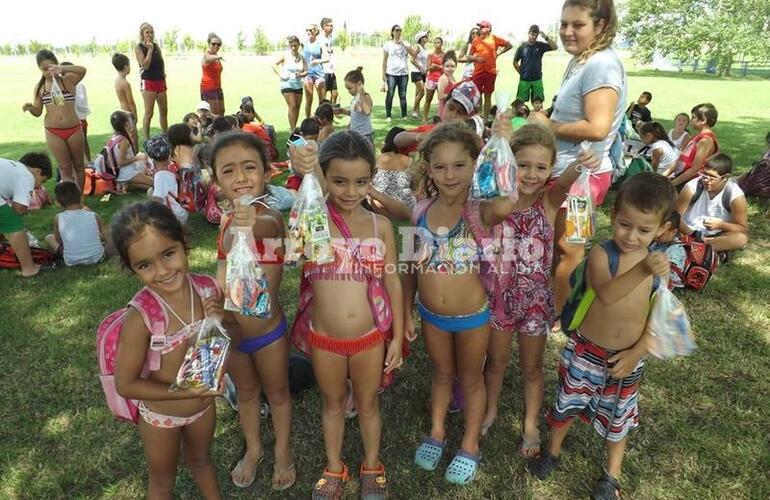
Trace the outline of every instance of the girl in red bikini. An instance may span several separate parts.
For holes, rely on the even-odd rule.
[[[37,53],[36,60],[42,75],[34,90],[33,102],[24,104],[22,110],[30,112],[34,117],[39,117],[45,108],[46,114],[44,120],[46,141],[57,162],[63,181],[74,181],[82,191],[84,183],[84,149],[85,141],[80,122],[75,110],[75,88],[87,72],[83,66],[69,65],[61,66],[53,53],[48,50],[42,50]],[[56,87],[61,90],[61,95],[56,91]]]
[[[267,207],[265,198],[270,169],[263,142],[253,134],[240,132],[218,135],[212,148],[211,157],[214,180],[235,209],[222,216],[218,244],[218,260],[217,277],[221,286],[225,284],[227,254],[233,243],[233,234],[229,226],[251,228],[256,241],[257,256],[268,282],[271,301],[269,318],[248,317],[237,313],[228,314],[225,319],[227,328],[232,334],[234,348],[231,352],[229,372],[236,386],[240,421],[246,444],[245,452],[231,472],[232,481],[237,487],[246,488],[254,481],[257,467],[264,457],[260,425],[260,394],[263,390],[270,406],[275,438],[275,460],[271,486],[276,490],[285,490],[294,484],[296,476],[290,445],[292,409],[288,378],[289,340],[286,334],[287,323],[278,299],[283,267],[283,247],[280,242],[284,235],[283,217],[279,211]],[[241,203],[242,196],[250,198],[250,204]]]
[[[314,171],[326,186],[334,262],[324,264],[308,262],[303,267],[303,279],[312,294],[310,300],[303,292],[292,336],[299,349],[309,352],[323,400],[322,423],[327,462],[324,472],[313,489],[312,498],[317,500],[340,499],[349,476],[348,468],[342,458],[346,402],[348,394],[347,378],[351,380],[361,433],[364,455],[360,468],[360,498],[369,500],[386,498],[387,481],[380,455],[382,422],[378,402],[378,390],[385,375],[402,366],[403,313],[401,286],[397,270],[397,253],[394,231],[389,220],[361,207],[370,190],[375,167],[375,156],[370,142],[360,134],[348,130],[334,133],[323,144],[317,157],[314,143],[294,150],[292,165],[306,172]],[[389,327],[383,319],[383,311],[396,319]]]
[[[139,400],[139,434],[143,444],[149,471],[148,498],[172,498],[181,442],[184,458],[204,499],[221,499],[215,467],[209,455],[216,422],[214,399],[220,393],[191,390],[170,391],[169,387],[175,379],[186,352],[188,340],[197,334],[204,317],[223,317],[221,292],[212,277],[189,274],[187,254],[188,243],[183,227],[168,207],[156,202],[143,202],[128,206],[113,218],[112,239],[124,266],[133,272],[162,306],[160,310],[144,311],[152,322],[167,320],[167,332],[159,339],[150,333],[138,305],[129,304],[120,338],[115,367],[115,386],[121,397]],[[159,347],[160,359],[153,357]]]

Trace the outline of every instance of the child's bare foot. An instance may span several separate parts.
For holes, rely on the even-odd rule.
[[[32,277],[37,275],[40,271],[42,266],[38,264],[34,264],[31,268],[26,271],[22,271],[21,273],[22,277]]]
[[[290,460],[280,460],[276,459],[276,461],[272,478],[272,489],[278,491],[282,491],[292,487],[296,480],[296,471],[294,463]]]
[[[487,413],[482,422],[481,427],[481,436],[486,436],[489,430],[495,422],[497,417],[497,412],[493,413]]]
[[[245,488],[251,485],[255,478],[257,466],[264,460],[264,452],[261,450],[257,456],[251,456],[246,452],[238,462],[231,472],[231,478],[236,487]]]

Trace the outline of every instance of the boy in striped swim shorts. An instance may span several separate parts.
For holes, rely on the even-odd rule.
[[[610,241],[594,246],[588,256],[585,269],[586,289],[579,312],[592,290],[595,294],[578,329],[567,333],[570,337],[561,354],[557,397],[553,406],[545,415],[551,431],[547,447],[527,465],[528,470],[539,479],[544,479],[558,466],[561,447],[575,415],[590,423],[606,441],[607,462],[603,475],[596,484],[591,499],[617,499],[621,493],[619,479],[629,431],[638,426],[637,393],[651,336],[645,328],[650,307],[650,299],[661,277],[668,276],[670,265],[665,253],[648,251],[651,242],[668,228],[667,216],[674,208],[676,192],[672,184],[664,177],[651,173],[643,173],[632,178],[620,188],[611,215],[613,236]]]

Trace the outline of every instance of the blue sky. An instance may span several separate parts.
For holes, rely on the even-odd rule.
[[[548,26],[558,22],[562,0],[546,0],[526,1],[518,0],[498,1],[486,0],[487,7],[477,6],[472,2],[456,0],[427,0],[417,1],[395,0],[356,1],[342,0],[291,0],[280,2],[261,0],[219,2],[191,0],[186,1],[108,0],[33,0],[4,6],[3,28],[0,32],[0,43],[26,42],[32,39],[58,45],[87,42],[94,36],[99,43],[110,43],[120,39],[136,38],[139,25],[144,21],[152,23],[158,33],[177,26],[181,33],[190,33],[197,39],[203,39],[211,31],[217,32],[228,43],[233,43],[240,28],[249,35],[259,26],[275,41],[291,34],[302,34],[307,23],[320,21],[323,16],[332,17],[338,29],[346,21],[349,30],[368,32],[389,29],[392,24],[401,23],[408,14],[416,14],[455,35],[466,32],[480,19],[489,19],[493,25],[493,31],[502,35],[513,33],[519,38],[525,38],[527,28],[532,24]]]

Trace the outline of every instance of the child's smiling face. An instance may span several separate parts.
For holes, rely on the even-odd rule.
[[[333,203],[343,211],[351,211],[361,204],[368,194],[370,189],[373,172],[372,166],[365,160],[361,158],[350,160],[336,158],[331,160],[325,174],[329,199]]]
[[[265,166],[258,151],[241,143],[234,143],[219,150],[213,161],[215,166],[216,180],[225,196],[231,201],[238,199],[242,196],[256,197],[261,195],[265,192],[266,177]]]
[[[536,195],[543,189],[551,174],[552,166],[553,151],[545,146],[537,145],[531,145],[522,147],[516,151],[515,155],[517,166],[517,176],[519,183],[518,191],[522,195]]]
[[[174,293],[184,286],[184,279],[188,271],[188,265],[185,248],[182,242],[172,239],[149,225],[130,244],[128,248],[128,257],[131,269],[146,286],[165,293]]]
[[[430,155],[428,174],[433,181],[440,194],[446,196],[457,196],[467,191],[470,186],[473,174],[475,160],[461,143],[455,142],[444,142],[434,147]]]

